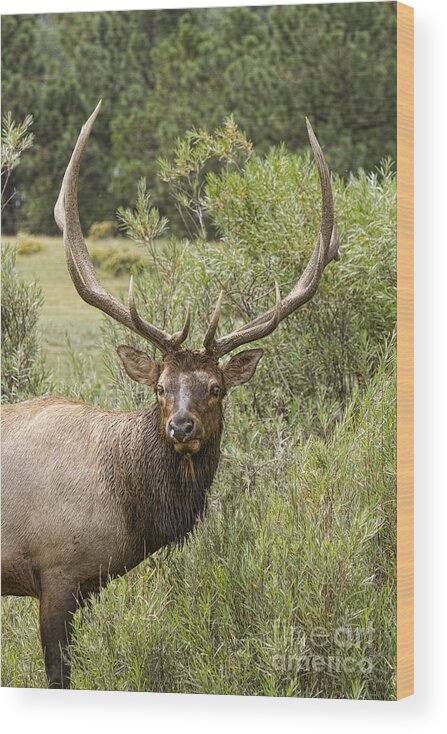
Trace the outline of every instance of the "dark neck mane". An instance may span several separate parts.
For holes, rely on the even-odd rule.
[[[166,440],[161,429],[158,403],[153,404],[141,413],[127,414],[114,441],[107,464],[109,477],[113,473],[113,491],[120,506],[124,507],[126,522],[130,536],[135,539],[139,554],[144,544],[144,556],[163,546],[183,540],[206,510],[207,495],[217,469],[220,456],[220,444],[222,428],[204,445],[198,453],[190,457],[180,456]]]

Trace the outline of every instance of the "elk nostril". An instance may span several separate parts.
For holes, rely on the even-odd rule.
[[[190,435],[193,431],[194,427],[194,422],[191,420],[187,420],[184,425],[184,430],[186,435]]]

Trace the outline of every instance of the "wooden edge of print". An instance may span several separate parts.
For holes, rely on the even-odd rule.
[[[398,700],[414,693],[414,530],[413,463],[414,459],[413,434],[414,429],[413,388],[414,337],[413,314],[413,258],[414,155],[413,151],[414,111],[414,9],[397,2],[397,671],[396,694]]]

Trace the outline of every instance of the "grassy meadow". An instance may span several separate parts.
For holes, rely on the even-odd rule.
[[[237,388],[228,400],[221,461],[211,493],[208,515],[183,546],[161,551],[121,579],[114,581],[76,617],[72,655],[74,688],[226,694],[391,699],[395,697],[396,618],[395,551],[396,510],[395,239],[395,175],[389,163],[377,172],[333,180],[342,259],[327,268],[315,298],[262,342],[265,354],[250,386]],[[157,314],[157,322],[174,331],[182,321],[188,303],[194,308],[190,346],[198,346],[221,286],[226,293],[221,326],[222,334],[271,304],[275,278],[285,295],[304,268],[318,231],[320,193],[318,177],[309,158],[292,156],[279,148],[263,158],[252,156],[241,170],[224,170],[209,180],[204,210],[219,236],[182,241],[171,236],[145,251],[125,240],[89,244],[91,251],[111,247],[144,254],[148,267],[136,276],[136,294],[142,314]],[[38,392],[54,391],[115,409],[137,409],[152,399],[141,385],[130,382],[119,367],[114,346],[125,341],[145,349],[146,344],[80,301],[66,273],[61,238],[36,237],[44,247],[32,254],[17,254],[16,271],[24,281],[39,280],[44,296],[38,328],[51,375],[38,385]],[[2,686],[38,687],[46,685],[38,632],[38,605],[34,600],[9,598],[2,601]],[[115,294],[125,298],[129,274],[111,275],[104,262],[98,269],[102,281]],[[29,394],[25,389],[13,397],[21,400]]]
[[[96,309],[90,307],[81,300],[75,290],[67,270],[62,237],[37,236],[9,237],[5,240],[18,249],[16,268],[19,275],[27,282],[37,281],[43,289],[44,299],[39,325],[48,366],[57,374],[67,377],[70,373],[71,363],[67,339],[76,353],[91,358],[99,374],[103,374],[104,370],[100,357],[99,330],[103,315]],[[116,296],[125,299],[129,283],[129,274],[114,275],[104,269],[99,269],[102,283]],[[97,253],[123,249],[123,239],[110,238],[89,243],[90,249]],[[21,241],[36,243],[42,247],[36,251],[24,254],[20,252]],[[125,249],[131,252],[139,252],[137,245],[126,239]]]

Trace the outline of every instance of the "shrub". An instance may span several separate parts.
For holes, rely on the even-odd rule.
[[[223,166],[227,170],[235,168],[239,171],[252,154],[252,144],[240,129],[231,115],[224,122],[223,126],[210,133],[204,130],[189,130],[182,139],[178,139],[175,146],[173,162],[162,158],[158,160],[159,178],[168,184],[169,192],[180,214],[188,235],[207,238],[207,211],[205,189],[207,175],[210,169]]]
[[[17,242],[16,246],[18,255],[30,255],[35,254],[42,251],[45,246],[39,241],[33,237],[26,233],[19,232],[17,236]]]
[[[217,242],[197,238],[191,242],[171,238],[163,249],[153,253],[153,269],[142,273],[135,287],[143,311],[154,315],[170,330],[181,324],[188,304],[193,307],[193,325],[189,343],[199,346],[220,288],[226,295],[220,326],[221,333],[230,331],[272,305],[274,297],[274,280],[278,281],[285,296],[306,266],[317,236],[320,218],[320,186],[315,166],[309,157],[291,156],[281,146],[263,157],[253,154],[242,166],[224,168],[218,173],[208,173],[200,200],[219,235]],[[336,216],[343,259],[328,266],[313,300],[282,323],[272,336],[260,343],[266,352],[250,392],[261,417],[280,412],[290,420],[306,422],[310,430],[322,402],[331,407],[335,419],[354,388],[368,382],[374,373],[381,350],[394,331],[396,311],[396,201],[395,178],[390,161],[385,161],[380,170],[368,175],[361,171],[346,182],[340,179],[334,181]],[[113,324],[111,339],[124,338],[121,328]]]
[[[3,196],[7,190],[8,183],[12,173],[20,163],[22,154],[33,145],[34,133],[27,132],[33,123],[33,119],[32,115],[27,115],[23,121],[18,123],[14,120],[9,110],[4,116],[2,121],[1,140],[1,166],[2,188],[2,201],[1,205],[2,209],[10,202],[14,195],[15,191],[7,198]]]
[[[137,253],[132,252],[126,249],[118,249],[114,246],[106,249],[100,250],[96,249],[91,251],[92,261],[95,267],[99,267],[112,274],[117,277],[132,272],[137,273],[142,271],[146,265],[143,257]]]
[[[107,239],[116,236],[117,232],[117,225],[115,221],[111,220],[103,220],[105,221],[96,222],[92,223],[88,231],[88,237],[94,240]]]
[[[138,183],[135,211],[122,207],[118,209],[117,214],[120,229],[126,231],[128,237],[139,244],[143,244],[150,250],[156,240],[162,236],[168,226],[168,221],[166,217],[160,216],[158,209],[152,206],[151,201],[152,194],[147,189],[147,185],[146,181],[143,177]]]
[[[37,283],[29,284],[19,278],[15,270],[16,251],[12,246],[2,246],[2,271],[1,276],[2,290],[1,299],[2,371],[1,376],[2,398],[3,402],[13,402],[44,393],[51,387],[50,374],[45,368],[38,329],[38,321],[43,301],[42,291]]]
[[[269,352],[269,373],[276,373],[274,409],[290,404],[290,396],[314,403],[323,389],[327,399],[343,402],[354,386],[371,378],[384,342],[394,331],[396,312],[396,216],[395,178],[389,163],[385,162],[379,171],[367,175],[363,172],[345,182],[339,179],[334,182],[336,217],[342,253],[340,262],[330,264],[324,274],[316,295],[308,304],[286,320],[265,344]],[[233,171],[209,176],[208,205],[222,240],[221,244],[206,250],[206,268],[215,273],[219,284],[224,287],[240,319],[249,319],[272,304],[274,279],[279,281],[284,296],[305,268],[318,232],[320,212],[320,187],[314,164],[308,159],[288,155],[280,147],[264,158],[254,157],[249,161],[243,173]]]

